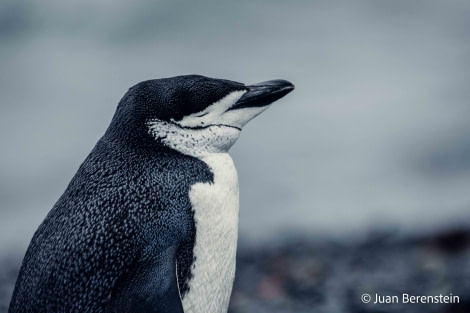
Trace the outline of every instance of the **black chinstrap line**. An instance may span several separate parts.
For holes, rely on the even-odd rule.
[[[236,129],[240,131],[243,130],[240,128],[235,126],[223,124],[213,124],[204,126],[186,127],[172,121],[154,120],[153,121],[158,121],[168,123],[173,125],[181,129],[201,130],[214,126],[227,127]],[[152,120],[151,120],[147,122],[147,124],[151,124],[152,123]]]

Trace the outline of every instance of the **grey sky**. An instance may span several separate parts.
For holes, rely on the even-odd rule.
[[[144,1],[137,3],[125,1],[39,1],[8,1],[0,3],[0,140],[2,147],[0,158],[0,249],[26,246],[34,231],[63,191],[78,167],[107,127],[119,99],[131,85],[146,79],[194,73],[251,83],[278,78],[289,79],[297,89],[249,124],[231,152],[239,172],[241,193],[241,235],[250,240],[263,239],[283,231],[308,231],[313,234],[341,234],[390,225],[405,229],[424,229],[467,220],[470,216],[470,125],[469,121],[470,41],[470,3],[466,1],[267,1],[207,1],[197,2],[171,1]]]

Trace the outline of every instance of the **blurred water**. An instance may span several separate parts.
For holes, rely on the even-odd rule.
[[[247,126],[231,153],[239,171],[241,194],[240,233],[251,243],[283,233],[307,231],[313,234],[354,234],[366,229],[392,226],[406,230],[419,230],[468,221],[470,216],[470,138],[469,134],[470,6],[469,1],[335,1],[252,1],[224,2],[142,1],[137,4],[124,1],[7,1],[0,2],[0,163],[0,249],[25,249],[34,231],[63,191],[78,167],[107,127],[119,99],[131,85],[146,79],[194,73],[251,83],[276,78],[289,79],[297,89]]]

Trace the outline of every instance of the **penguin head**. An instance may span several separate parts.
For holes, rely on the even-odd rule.
[[[135,142],[145,140],[147,144],[153,141],[155,145],[163,145],[189,155],[197,156],[214,152],[227,152],[236,140],[243,126],[252,119],[268,108],[271,103],[279,99],[295,88],[290,82],[283,80],[274,80],[252,85],[247,85],[229,80],[217,79],[196,75],[188,75],[169,78],[144,81],[132,87],[121,100],[108,132],[130,139]]]

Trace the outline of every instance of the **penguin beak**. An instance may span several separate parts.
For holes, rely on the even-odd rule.
[[[248,90],[229,110],[233,110],[238,109],[254,107],[261,107],[266,106],[279,99],[291,92],[295,87],[293,84],[288,81],[284,80],[272,80],[270,81],[263,82],[253,85],[247,86]]]

